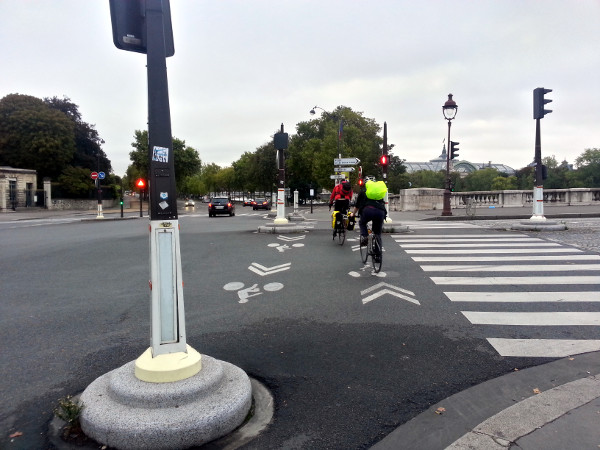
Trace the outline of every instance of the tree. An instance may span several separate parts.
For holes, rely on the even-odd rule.
[[[83,121],[77,105],[70,101],[68,97],[61,99],[56,97],[49,98],[44,98],[44,103],[56,110],[60,111],[64,114],[72,121],[74,126],[75,148],[73,159],[69,164],[75,167],[86,168],[95,171],[102,171],[109,175],[112,171],[112,166],[110,161],[101,147],[104,142],[100,137],[94,126]]]
[[[576,158],[575,163],[577,168],[575,180],[580,187],[600,187],[600,149],[596,148],[585,149],[580,156]]]
[[[72,162],[75,151],[74,123],[63,113],[50,107],[40,99],[28,95],[10,94],[0,100],[0,164],[21,168],[37,170],[39,177],[49,177],[57,179],[64,168]]]
[[[409,174],[409,181],[412,188],[424,187],[431,188],[444,189],[446,176],[445,175],[445,171],[438,171],[438,172],[427,170],[421,170]]]
[[[94,182],[91,178],[89,169],[77,167],[69,166],[64,169],[62,173],[58,178],[62,195],[68,198],[87,198],[89,194],[94,188]]]
[[[491,168],[485,168],[471,173],[463,179],[465,191],[485,191],[492,190],[492,184],[495,178],[502,176],[498,170]]]

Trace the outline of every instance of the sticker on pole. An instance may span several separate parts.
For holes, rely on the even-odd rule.
[[[155,161],[164,163],[168,163],[169,153],[169,149],[164,147],[154,146],[153,151],[152,157],[152,161]]]

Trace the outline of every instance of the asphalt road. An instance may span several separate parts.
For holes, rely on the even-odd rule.
[[[488,292],[490,286],[467,283],[450,288],[439,279],[461,268],[430,272],[422,266],[439,264],[418,262],[401,236],[385,235],[383,273],[376,277],[360,261],[355,233],[342,247],[332,240],[326,214],[315,214],[305,233],[281,235],[255,233],[265,214],[239,208],[236,216],[209,218],[203,213],[181,215],[181,244],[188,343],[202,353],[236,364],[268,387],[275,399],[275,421],[256,439],[244,447],[248,449],[367,449],[397,427],[438,401],[475,384],[518,369],[551,361],[552,357],[504,356],[488,339],[571,337],[581,339],[598,339],[598,332],[577,325],[523,326],[483,323],[464,314],[464,303],[449,301],[448,291]],[[59,398],[80,392],[97,377],[138,357],[149,344],[148,220],[137,220],[23,224],[1,228],[0,338],[2,342],[0,429],[0,447],[15,449],[50,448],[46,427]],[[428,228],[414,227],[410,236],[457,238],[476,234],[495,242],[516,233],[441,223]],[[517,305],[516,312],[553,311],[552,306]],[[516,291],[545,291],[539,283],[516,287]],[[515,291],[516,283],[494,287],[498,292]],[[573,285],[570,290],[598,290],[596,285]],[[574,263],[571,275],[591,275]],[[479,312],[492,312],[495,308],[478,303]],[[455,247],[467,256],[475,247]],[[516,270],[504,268],[503,276],[520,274]],[[20,438],[8,439],[16,430],[24,434]]]

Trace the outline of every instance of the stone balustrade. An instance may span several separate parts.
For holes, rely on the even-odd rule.
[[[452,192],[451,201],[451,209],[465,208],[469,205],[477,207],[520,207],[533,205],[533,190],[503,190],[497,191]],[[426,188],[402,189],[399,194],[389,196],[389,206],[391,211],[411,211],[443,209],[443,189]],[[543,195],[544,203],[555,205],[600,205],[600,188],[572,188],[570,189],[543,189]]]

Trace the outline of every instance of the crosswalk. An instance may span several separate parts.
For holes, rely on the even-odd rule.
[[[525,357],[562,357],[600,349],[600,255],[586,253],[579,249],[520,233],[491,231],[470,223],[454,222],[410,225],[415,234],[400,234],[391,236],[435,284],[441,286],[448,300],[460,306],[461,314],[475,326],[481,326],[488,342],[502,356]]]

